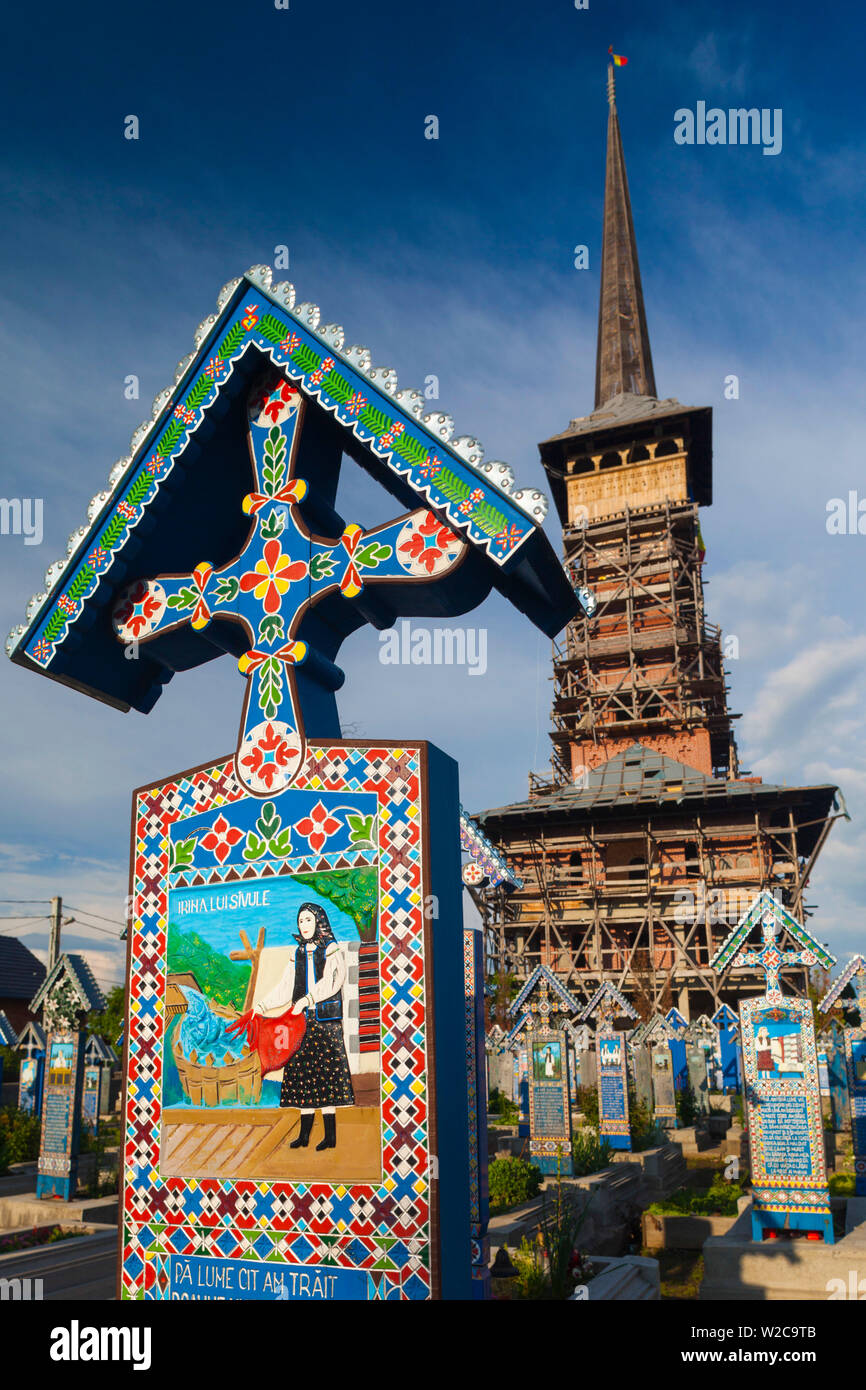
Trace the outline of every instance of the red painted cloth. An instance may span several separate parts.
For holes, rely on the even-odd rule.
[[[258,1052],[262,1074],[281,1069],[297,1051],[303,1039],[306,1027],[306,1019],[303,1014],[293,1015],[291,1008],[279,1017],[265,1017],[252,1010],[243,1013],[226,1031],[240,1033],[245,1031],[249,1047]]]

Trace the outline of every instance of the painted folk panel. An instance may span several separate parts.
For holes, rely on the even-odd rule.
[[[42,1108],[42,1086],[44,1059],[42,1055],[22,1058],[20,1065],[18,1100],[18,1107],[22,1112],[39,1116]]]
[[[429,746],[374,748],[343,743],[312,746],[294,786],[267,799],[249,797],[234,775],[231,759],[138,792],[134,805],[133,929],[130,942],[122,1296],[126,1298],[411,1299],[471,1296],[469,1126],[466,1106],[437,1107],[438,1088],[467,1087],[463,931],[452,899],[459,891],[456,767]],[[451,878],[443,880],[440,826],[453,824]]]
[[[631,1150],[632,1145],[629,1125],[626,1044],[623,1035],[611,1030],[599,1029],[597,1035],[598,1062],[599,1136],[607,1141],[613,1149]]]
[[[532,1161],[544,1172],[570,1174],[573,1167],[571,1144],[572,1133],[569,1097],[567,1059],[567,1036],[564,1030],[550,1028],[542,1024],[528,1031],[528,1048],[530,1064],[529,1091],[530,1107],[530,1153]]]
[[[47,1040],[40,1148],[37,1171],[37,1198],[56,1197],[69,1201],[75,1196],[77,1183],[78,1149],[84,1065],[84,1032],[78,1028],[50,1033]]]
[[[834,1238],[826,1170],[816,1046],[811,1003],[797,998],[763,998],[741,1003],[742,1038],[752,1166],[753,1208],[753,1239],[761,1240],[764,1231],[784,1228],[820,1230],[829,1244]]]
[[[866,1196],[866,1031],[861,1027],[844,1029],[844,1051],[847,1075],[847,1087],[854,1156],[855,1178],[855,1192],[858,1197]]]

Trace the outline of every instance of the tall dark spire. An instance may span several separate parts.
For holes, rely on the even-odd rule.
[[[621,136],[616,107],[613,65],[608,66],[609,119],[608,124],[601,283],[597,353],[595,409],[622,392],[655,397],[656,391]]]

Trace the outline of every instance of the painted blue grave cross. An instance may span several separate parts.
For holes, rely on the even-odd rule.
[[[766,984],[765,992],[768,1000],[781,999],[780,972],[784,967],[800,965],[810,968],[818,964],[818,958],[812,948],[804,947],[798,950],[784,950],[779,947],[776,940],[778,928],[771,915],[765,915],[761,921],[762,943],[759,949],[740,950],[732,962],[734,967],[756,967],[764,971]]]
[[[249,398],[249,440],[256,482],[242,504],[252,523],[245,545],[234,559],[217,569],[205,559],[189,573],[137,580],[119,595],[113,611],[114,630],[120,642],[142,644],[187,625],[226,650],[235,650],[235,644],[213,621],[224,618],[241,625],[249,644],[237,663],[248,681],[234,766],[241,783],[256,795],[269,795],[288,787],[304,762],[304,706],[315,696],[310,687],[333,692],[343,684],[343,673],[331,660],[345,635],[366,618],[378,626],[389,625],[389,609],[362,596],[371,584],[383,587],[437,581],[454,572],[467,554],[467,543],[423,508],[371,529],[345,523],[321,500],[310,495],[309,481],[295,474],[299,441],[306,404],[297,387],[272,373],[264,386],[255,387]],[[300,505],[306,498],[314,505],[314,515],[332,524],[331,537],[315,535],[306,523]],[[317,620],[311,610],[338,596],[356,603],[348,618],[333,605]],[[307,679],[299,686],[298,671]]]

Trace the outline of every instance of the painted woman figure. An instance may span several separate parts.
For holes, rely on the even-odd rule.
[[[355,1099],[344,1041],[342,991],[346,981],[345,957],[335,938],[326,911],[318,904],[304,903],[298,909],[295,961],[288,966],[275,989],[255,1006],[261,1014],[273,1009],[286,1010],[290,981],[292,1013],[306,1015],[306,1029],[300,1047],[284,1066],[279,1106],[301,1109],[301,1131],[290,1148],[308,1147],[316,1110],[322,1109],[325,1138],[315,1147],[319,1151],[336,1147],[336,1107],[354,1105]]]

